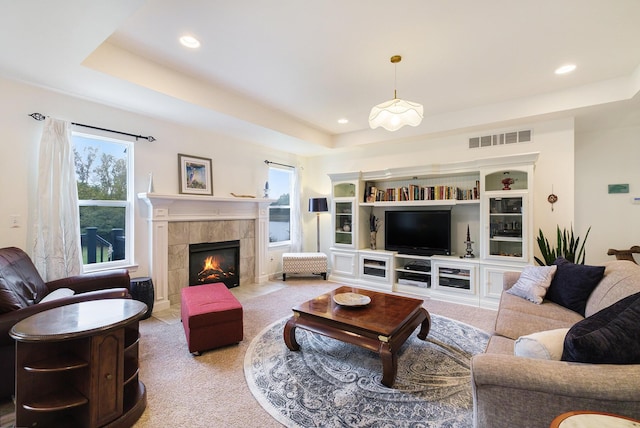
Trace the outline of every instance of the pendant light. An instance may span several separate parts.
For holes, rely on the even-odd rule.
[[[408,101],[397,98],[396,84],[394,75],[394,97],[393,99],[374,106],[371,110],[369,118],[369,126],[374,129],[380,126],[389,131],[395,131],[406,125],[417,126],[421,123],[423,116],[423,107],[421,104]],[[397,65],[402,59],[400,55],[395,55],[390,58],[391,63],[396,64],[396,72],[397,70]]]

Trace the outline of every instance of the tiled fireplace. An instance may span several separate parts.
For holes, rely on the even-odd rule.
[[[168,226],[168,297],[170,303],[174,304],[180,302],[180,289],[193,284],[193,278],[190,278],[190,246],[208,243],[238,241],[239,247],[239,285],[256,282],[256,257],[255,220],[212,220],[189,222],[184,221],[170,222]]]
[[[268,206],[271,201],[266,199],[213,197],[182,195],[166,195],[150,193],[142,193],[137,196],[148,206],[149,259],[149,274],[153,280],[155,291],[154,311],[168,309],[171,304],[180,302],[180,289],[189,285],[189,245],[213,242],[239,241],[239,284],[264,283],[268,278],[267,268],[268,232]]]

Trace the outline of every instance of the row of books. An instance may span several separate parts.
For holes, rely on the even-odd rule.
[[[434,186],[429,186],[409,185],[396,188],[380,189],[374,186],[366,186],[364,198],[364,202],[397,201],[432,200],[475,200],[479,199],[479,183],[477,181],[476,186],[472,189],[461,189],[455,186],[446,186],[442,185]]]

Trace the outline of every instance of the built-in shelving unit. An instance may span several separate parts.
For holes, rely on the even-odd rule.
[[[333,207],[332,225],[334,230],[331,252],[331,279],[392,292],[404,292],[495,309],[500,295],[502,274],[509,270],[521,270],[532,259],[531,212],[530,198],[533,181],[533,166],[538,156],[537,152],[454,163],[351,173],[331,174]],[[421,256],[384,251],[383,234],[378,233],[378,250],[369,249],[369,215],[384,218],[385,211],[402,209],[417,210],[442,209],[438,207],[449,207],[452,211],[452,228],[456,231],[454,244],[458,247],[458,255],[446,256]],[[466,258],[460,248],[464,239],[461,235],[472,223],[475,258]]]

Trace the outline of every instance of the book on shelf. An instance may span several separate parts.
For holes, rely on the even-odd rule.
[[[365,183],[365,188],[363,202],[368,203],[375,202],[377,199],[378,195],[378,191],[377,187],[370,183]]]
[[[407,187],[402,187],[401,190],[401,201],[406,201],[410,200],[409,197],[409,192]]]
[[[384,189],[378,187],[372,183],[365,183],[364,202],[368,203],[379,202],[408,201],[452,200],[478,200],[480,195],[480,182],[476,179],[474,188],[465,189],[455,186],[438,185],[430,186],[424,186],[416,184],[410,184],[406,186],[395,187],[391,187]]]

